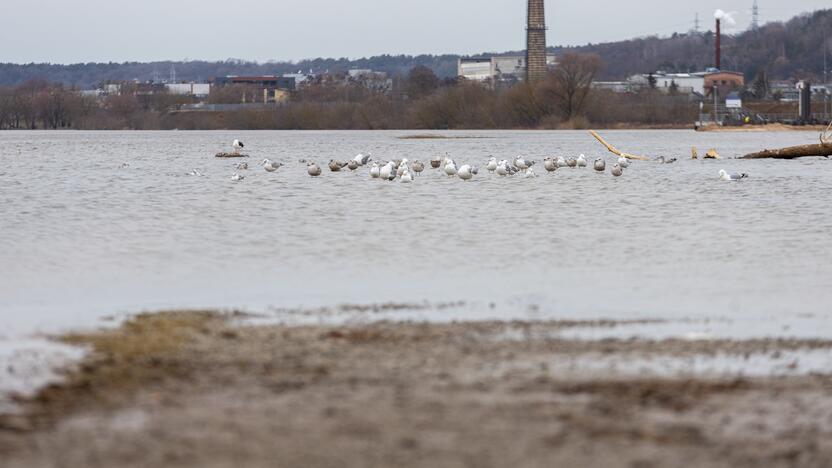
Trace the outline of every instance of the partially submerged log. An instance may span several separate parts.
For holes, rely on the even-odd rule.
[[[220,152],[215,155],[216,158],[248,158],[249,156],[244,154],[238,153],[232,153]]]
[[[721,157],[716,150],[717,149],[710,149],[706,154],[703,159],[722,159]]]
[[[629,154],[621,151],[614,147],[603,139],[598,133],[593,130],[590,130],[590,134],[594,137],[612,153],[620,157],[623,157],[627,159],[646,161],[650,161],[650,158],[643,156]]]
[[[832,156],[832,143],[818,144],[804,145],[772,150],[766,150],[759,152],[746,155],[740,159],[764,159],[768,158],[775,159],[794,159],[804,157],[827,157]]]

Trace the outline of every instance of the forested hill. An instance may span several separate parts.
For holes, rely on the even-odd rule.
[[[317,73],[345,71],[356,68],[368,68],[400,76],[416,65],[427,65],[443,78],[456,76],[458,55],[442,55],[398,56],[384,55],[356,60],[343,59],[314,59],[295,63],[285,62],[256,63],[237,60],[218,62],[197,61],[142,63],[94,63],[65,65],[43,64],[0,64],[0,85],[17,85],[32,79],[41,79],[89,89],[104,81],[136,80],[145,81],[158,77],[167,79],[173,64],[178,81],[202,81],[214,76],[276,74],[313,71]],[[755,30],[723,38],[723,68],[744,72],[749,79],[764,68],[772,79],[804,78],[815,79],[822,75],[824,30],[831,36],[827,39],[832,46],[832,8],[796,17],[786,23],[769,23]],[[699,71],[714,64],[714,36],[712,31],[700,34],[675,34],[669,38],[649,37],[609,43],[566,48],[558,47],[550,49],[555,52],[599,53],[605,65],[601,78],[609,80],[622,79],[632,74],[660,70],[671,72]],[[556,37],[557,31],[550,31],[550,37]]]

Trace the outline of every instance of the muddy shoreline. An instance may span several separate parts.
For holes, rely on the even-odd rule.
[[[437,324],[379,322],[337,326],[247,325],[246,317],[205,312],[182,312],[135,316],[118,329],[64,336],[61,341],[90,349],[87,359],[67,370],[64,383],[49,386],[32,398],[19,398],[22,414],[0,416],[0,458],[3,468],[34,467],[244,466],[363,467],[540,467],[563,466],[602,467],[828,467],[832,455],[832,375],[811,372],[774,376],[711,375],[692,372],[649,372],[634,368],[597,365],[613,358],[624,364],[637,361],[654,368],[668,358],[680,362],[725,355],[741,360],[756,356],[774,359],[789,351],[832,353],[832,342],[820,340],[661,340],[607,339],[591,341],[564,339],[557,332],[572,326],[615,327],[615,322],[484,322]]]

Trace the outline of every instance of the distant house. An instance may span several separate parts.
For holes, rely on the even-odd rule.
[[[705,74],[705,96],[712,96],[715,89],[717,90],[719,96],[725,96],[735,91],[744,89],[745,85],[745,79],[743,73],[727,71],[712,70]]]
[[[296,89],[296,82],[294,77],[266,75],[267,76],[230,76],[214,78],[211,83],[218,88],[237,85],[253,88],[255,96],[253,100],[257,102],[268,103],[277,103],[286,101],[288,98],[288,94]]]

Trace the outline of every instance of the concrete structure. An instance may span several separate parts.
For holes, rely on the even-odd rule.
[[[207,97],[210,93],[210,84],[204,83],[176,83],[172,84],[166,84],[165,87],[169,94],[181,95],[199,97]]]
[[[527,67],[526,57],[520,56],[481,56],[458,59],[458,76],[467,80],[486,83],[496,86],[501,83],[513,83],[526,80]],[[556,67],[556,55],[546,55],[546,70]]]
[[[526,77],[529,82],[536,82],[544,79],[548,71],[547,62],[546,45],[545,4],[545,0],[528,0],[527,37],[526,64]]]

